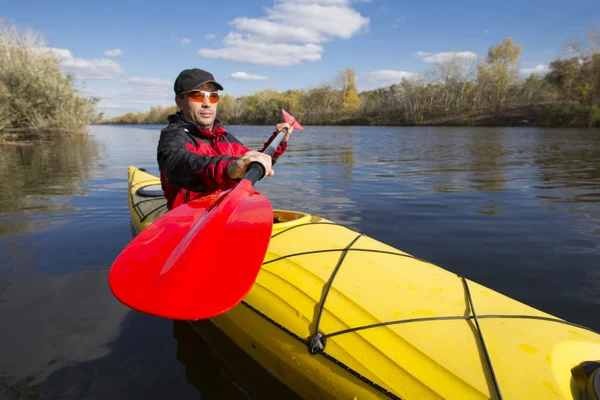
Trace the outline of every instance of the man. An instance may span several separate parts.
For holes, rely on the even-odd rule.
[[[159,166],[161,182],[169,210],[195,198],[231,188],[244,176],[250,163],[256,161],[265,166],[266,176],[273,176],[272,166],[287,147],[287,141],[293,130],[289,123],[280,123],[276,125],[276,130],[264,145],[260,151],[251,151],[224,129],[216,116],[219,97],[219,91],[224,88],[216,81],[211,73],[200,69],[186,69],[180,73],[174,84],[175,98],[179,111],[168,117],[169,125],[161,131],[158,147],[157,158]],[[289,129],[272,157],[262,153],[280,130],[285,128]]]

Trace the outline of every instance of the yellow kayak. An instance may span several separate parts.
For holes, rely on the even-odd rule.
[[[477,283],[328,220],[298,211],[275,210],[273,231],[267,254],[255,284],[241,303],[226,313],[211,319],[214,324],[262,366],[301,397],[309,399],[334,399],[599,399],[600,393],[600,335],[592,330],[566,321],[517,301]],[[167,210],[157,177],[134,167],[129,167],[129,203],[134,233],[139,233]],[[193,327],[200,322],[188,321]]]

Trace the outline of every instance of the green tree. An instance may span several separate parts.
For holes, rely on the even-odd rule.
[[[550,71],[545,77],[546,81],[556,87],[563,98],[569,100],[582,101],[584,93],[584,84],[581,73],[580,61],[578,57],[574,57],[567,59],[559,59],[552,62],[549,64]]]
[[[41,35],[31,31],[23,31],[13,25],[9,25],[0,20],[0,133],[22,131],[39,133],[50,132],[55,134],[81,132],[82,128],[99,118],[95,106],[100,99],[83,97],[75,86],[73,76],[65,75],[61,72],[59,59],[55,52],[49,49]]]
[[[497,113],[506,102],[511,86],[516,84],[519,76],[518,63],[521,53],[521,46],[515,42],[514,43],[510,37],[490,48],[485,62],[480,66],[477,77],[477,84],[484,106],[488,106]]]
[[[231,123],[235,120],[235,116],[236,106],[237,101],[234,96],[228,95],[224,95],[220,97],[218,108],[218,117],[222,123],[227,124]]]
[[[583,93],[582,91],[583,102],[589,105],[600,105],[600,50],[589,56],[583,65],[581,69],[583,83]]]

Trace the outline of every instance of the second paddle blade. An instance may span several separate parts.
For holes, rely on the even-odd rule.
[[[114,263],[109,275],[109,281],[112,292],[122,303],[138,311],[170,319],[194,320],[208,318],[224,313],[239,303],[252,287],[260,269],[268,247],[273,224],[273,210],[268,199],[255,190],[248,180],[242,180],[233,190],[194,200],[180,206],[162,216],[137,236],[122,252]]]

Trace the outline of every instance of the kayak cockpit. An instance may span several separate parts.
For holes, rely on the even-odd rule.
[[[284,210],[273,210],[274,218],[273,231],[278,231],[305,224],[321,220],[321,218],[310,215],[311,214],[296,211]]]

